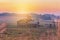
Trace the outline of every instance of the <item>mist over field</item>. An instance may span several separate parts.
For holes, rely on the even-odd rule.
[[[22,14],[24,15],[20,14],[8,13],[1,13],[0,16],[0,22],[3,21],[3,22],[7,22],[8,24],[8,22],[14,24],[14,21],[16,24],[17,21],[25,17],[27,17],[27,16],[23,16],[27,14]],[[27,15],[32,17],[31,18],[37,21],[41,19],[44,20],[51,20],[56,19],[60,19],[60,16],[59,16],[52,14],[42,14],[44,15],[38,14],[29,14],[31,15]]]

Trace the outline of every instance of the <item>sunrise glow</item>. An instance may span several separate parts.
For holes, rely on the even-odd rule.
[[[60,11],[60,4],[59,0],[44,0],[46,1],[42,0],[1,0],[0,3],[0,12],[8,12],[19,13],[19,14],[21,13],[26,14],[24,13],[37,12],[56,12]]]

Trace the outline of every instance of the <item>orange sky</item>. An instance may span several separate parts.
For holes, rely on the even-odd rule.
[[[58,0],[12,0],[14,1],[10,0],[4,0],[0,1],[0,12],[7,12],[5,11],[10,12],[18,12],[16,13],[23,12],[53,12],[60,11],[60,1]]]

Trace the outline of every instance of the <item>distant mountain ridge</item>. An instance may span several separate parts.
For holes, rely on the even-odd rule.
[[[58,16],[51,14],[46,14],[40,15],[42,14],[38,15],[40,14],[31,14],[31,15],[36,17],[37,19],[37,17],[42,19],[45,20],[49,20],[56,19],[60,19],[60,16]],[[20,16],[20,14],[10,13],[0,13],[0,16]]]
[[[59,19],[60,19],[60,16],[52,14],[42,14],[44,15],[40,14],[32,14],[32,16],[38,18],[38,19],[47,20]],[[36,16],[33,16],[34,15]]]
[[[58,19],[60,19],[59,17],[60,17],[60,16],[57,16],[52,14],[45,14],[41,16],[41,19],[46,20]]]
[[[13,16],[17,14],[11,13],[0,13],[0,16]]]

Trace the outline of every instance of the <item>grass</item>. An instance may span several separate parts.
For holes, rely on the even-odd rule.
[[[22,37],[23,36],[27,36],[27,37],[31,36],[32,37],[28,39],[30,40],[36,40],[34,39],[38,40],[40,40],[38,39],[42,36],[40,35],[46,34],[44,35],[48,35],[47,31],[48,29],[44,27],[38,27],[40,28],[36,27],[34,27],[30,26],[32,27],[28,26],[20,27],[21,26],[18,27],[14,25],[9,25],[7,28],[6,34],[7,33],[5,36],[6,36],[6,38],[4,37],[6,40],[9,40],[7,39],[12,40],[12,39],[15,40],[15,38]],[[54,29],[53,32],[53,34],[56,33],[56,29]],[[51,28],[51,30],[52,30],[52,29]]]

